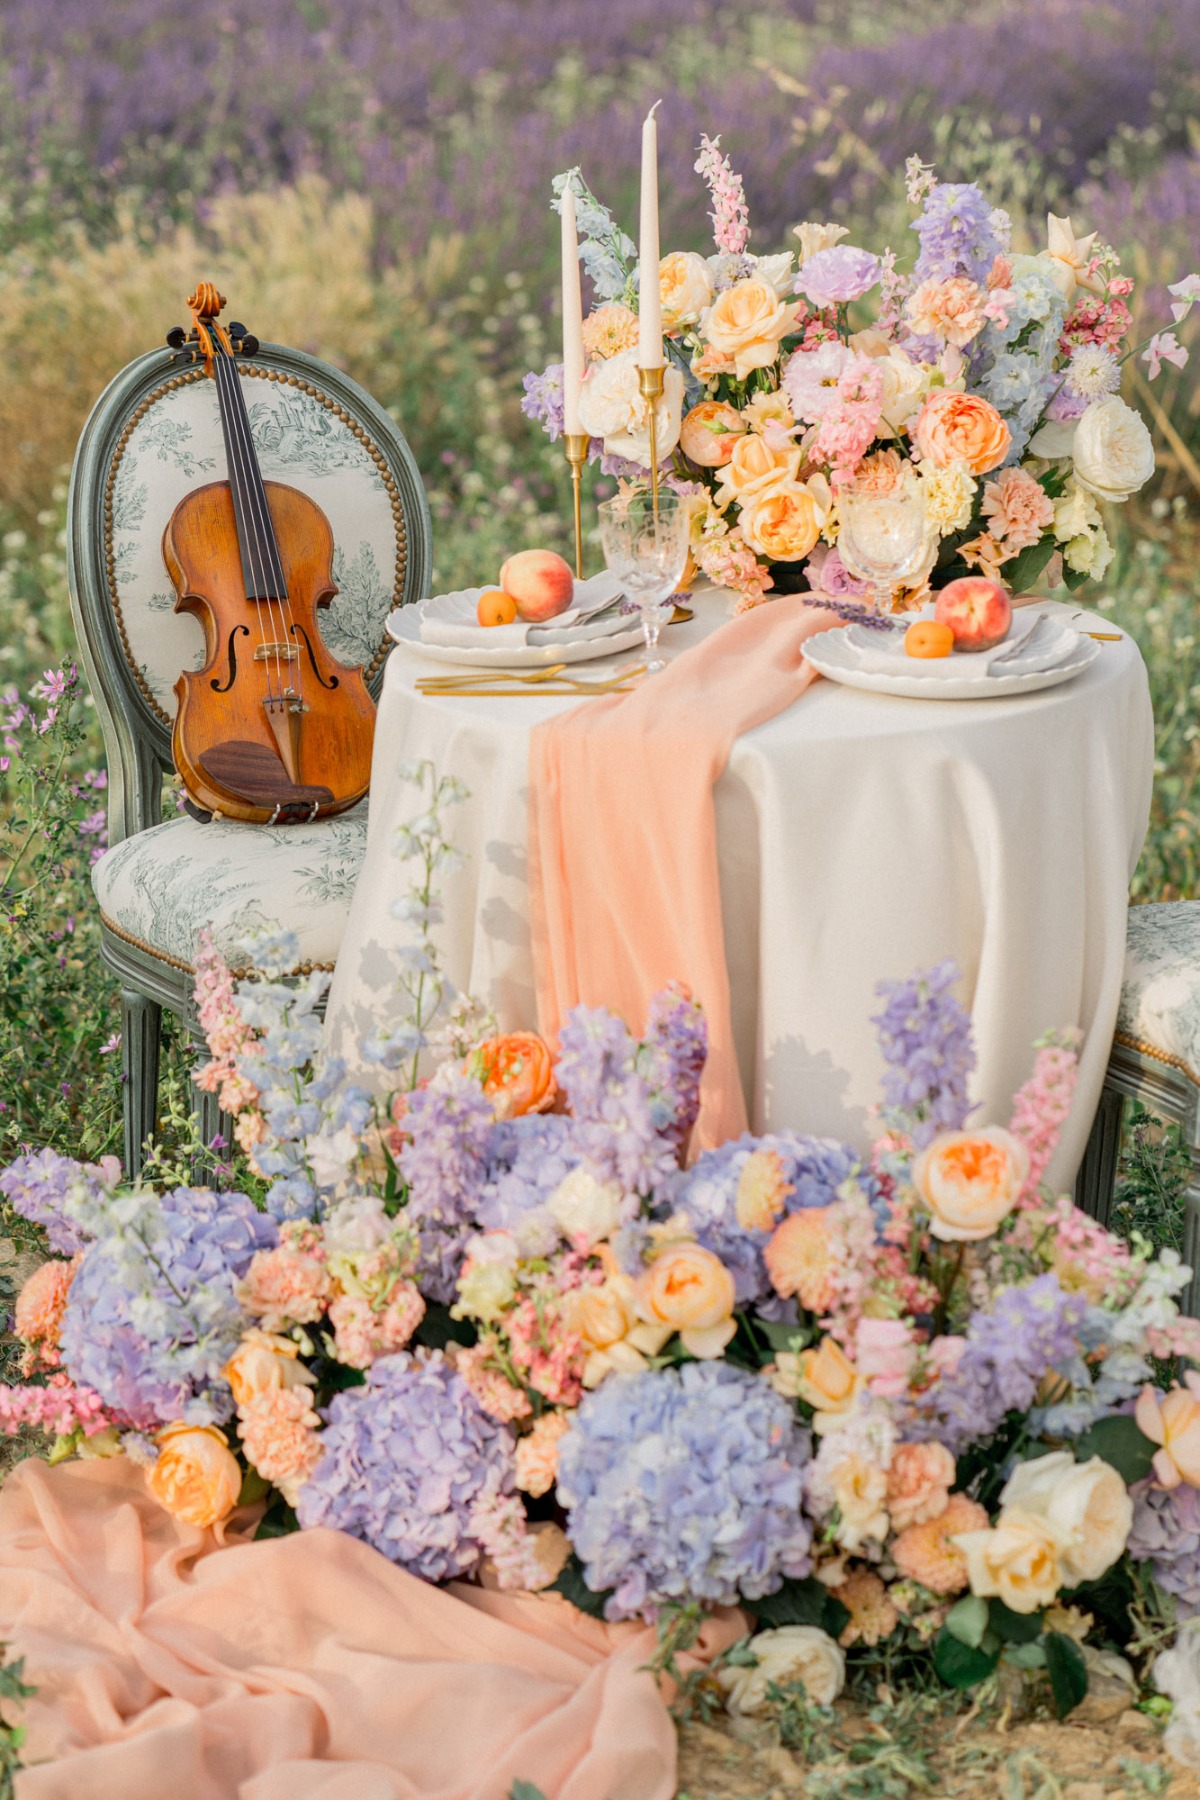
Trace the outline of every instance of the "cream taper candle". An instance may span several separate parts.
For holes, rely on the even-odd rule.
[[[657,152],[656,104],[643,123],[640,208],[639,261],[640,266],[638,367],[657,368],[664,364],[661,311]]]
[[[574,194],[569,184],[563,190],[561,214],[564,428],[565,434],[578,434],[581,430],[579,407],[584,368],[580,271]]]

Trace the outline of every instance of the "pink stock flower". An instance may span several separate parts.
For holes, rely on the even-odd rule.
[[[1003,545],[1007,557],[1037,543],[1054,521],[1053,503],[1040,483],[1019,467],[1008,467],[985,483],[982,504],[991,537]]]
[[[1010,1131],[1026,1145],[1030,1159],[1029,1172],[1020,1197],[1019,1204],[1036,1204],[1041,1180],[1054,1152],[1072,1103],[1078,1072],[1078,1049],[1080,1034],[1075,1029],[1051,1034],[1038,1045],[1033,1074],[1015,1095]]]
[[[479,1343],[458,1353],[455,1359],[455,1368],[484,1410],[494,1418],[506,1423],[530,1417],[533,1405],[524,1391],[513,1384],[493,1363],[493,1346],[483,1338]]]
[[[582,1378],[585,1360],[582,1338],[568,1327],[561,1307],[552,1301],[527,1298],[519,1303],[507,1317],[505,1324],[514,1366],[524,1382],[554,1405],[576,1405],[582,1396]]]
[[[903,1443],[897,1447],[888,1471],[887,1505],[894,1529],[899,1533],[912,1525],[927,1523],[937,1518],[944,1512],[956,1471],[955,1459],[944,1446],[935,1442],[917,1444]]]
[[[346,1294],[338,1295],[329,1306],[329,1319],[334,1328],[334,1343],[338,1360],[352,1367],[366,1369],[381,1356],[393,1354],[406,1346],[426,1313],[425,1301],[412,1281],[403,1278],[393,1286],[384,1307],[375,1311],[365,1297]]]
[[[858,1323],[854,1361],[859,1373],[866,1381],[872,1392],[884,1398],[896,1398],[906,1393],[916,1356],[916,1346],[909,1328],[903,1320],[862,1317]]]
[[[90,1437],[109,1428],[114,1422],[105,1409],[99,1395],[89,1388],[76,1386],[65,1372],[59,1371],[50,1376],[46,1386],[29,1387],[0,1385],[0,1435],[14,1435],[25,1424],[55,1437],[68,1437],[78,1430]]]
[[[238,1058],[257,1053],[257,1038],[242,1018],[238,1008],[231,970],[215,944],[207,926],[199,933],[195,964],[194,996],[198,1020],[210,1052],[210,1060],[193,1077],[203,1091],[219,1093],[222,1109],[236,1116],[255,1104],[259,1096],[257,1088],[238,1070]]]
[[[768,590],[774,586],[774,578],[736,529],[705,534],[697,549],[696,556],[699,567],[710,580],[739,594],[738,613],[747,610],[766,601]]]
[[[745,251],[750,233],[747,207],[742,179],[734,172],[728,156],[721,156],[719,151],[720,137],[713,139],[706,134],[701,136],[699,157],[694,167],[707,183],[713,203],[711,214],[717,250],[728,255],[740,255]]]
[[[559,1444],[570,1424],[569,1418],[559,1411],[541,1415],[529,1435],[519,1439],[516,1450],[516,1479],[518,1488],[534,1497],[540,1497],[549,1492],[557,1477]]]
[[[311,1405],[311,1396],[304,1386],[288,1388],[276,1387],[261,1390],[239,1410],[238,1433],[248,1460],[263,1478],[279,1488],[288,1504],[294,1505],[301,1485],[312,1475],[321,1457],[320,1418]]]

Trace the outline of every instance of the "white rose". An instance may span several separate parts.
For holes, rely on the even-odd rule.
[[[1117,395],[1109,395],[1090,404],[1078,422],[1072,451],[1077,480],[1100,498],[1118,503],[1126,500],[1143,486],[1154,472],[1155,458],[1151,436],[1141,416]]]
[[[718,1670],[717,1678],[726,1691],[728,1711],[735,1714],[755,1714],[766,1705],[768,1685],[802,1680],[809,1704],[830,1706],[843,1689],[845,1678],[845,1655],[837,1643],[825,1632],[813,1626],[787,1626],[759,1633],[750,1640],[749,1648],[758,1659],[756,1667],[729,1667]]]
[[[1034,433],[1029,442],[1028,449],[1031,454],[1049,461],[1057,460],[1072,455],[1078,421],[1047,421]]]
[[[883,397],[881,411],[883,420],[896,434],[919,409],[930,388],[930,366],[913,361],[899,346],[891,345],[885,355],[875,358],[876,366],[883,377]]]
[[[1081,535],[1089,532],[1100,523],[1100,517],[1094,499],[1075,483],[1070,483],[1059,498],[1054,501],[1054,534],[1056,541],[1067,544]]]
[[[622,1191],[616,1182],[601,1183],[587,1168],[576,1167],[561,1181],[548,1202],[550,1212],[566,1236],[573,1241],[583,1239],[589,1249],[609,1235],[618,1222]]]
[[[793,253],[788,252],[753,258],[753,272],[754,278],[768,283],[780,299],[791,295],[793,283]]]
[[[380,1200],[376,1196],[356,1195],[343,1200],[330,1211],[324,1223],[324,1241],[328,1255],[355,1256],[367,1253],[387,1241],[392,1236],[393,1224],[388,1217]]]
[[[1112,1466],[1096,1456],[1080,1464],[1066,1451],[1053,1453],[1019,1464],[1000,1495],[1002,1507],[1018,1507],[1043,1519],[1058,1542],[1060,1564],[1066,1586],[1096,1579],[1117,1561],[1124,1549],[1133,1518],[1133,1504],[1123,1480]]]
[[[630,349],[591,367],[582,386],[580,398],[580,424],[591,435],[603,439],[605,452],[649,467],[648,407],[640,392],[636,350]],[[657,405],[657,452],[661,463],[679,442],[685,381],[682,374],[673,364],[665,369],[664,395]]]

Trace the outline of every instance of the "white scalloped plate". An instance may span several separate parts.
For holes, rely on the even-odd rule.
[[[839,627],[815,635],[804,646],[804,655],[823,675],[843,685],[868,691],[924,700],[979,700],[1028,694],[1065,683],[1089,667],[1101,650],[1100,643],[1083,636],[1063,659],[1052,667],[986,677],[956,680],[943,677],[934,681],[927,677],[866,670],[858,666],[853,645],[847,642],[845,630]]]
[[[387,631],[394,641],[434,661],[480,668],[533,668],[589,661],[616,654],[644,642],[641,621],[637,616],[620,629],[598,633],[596,626],[581,625],[568,641],[494,649],[483,647],[432,644],[422,640],[420,612],[418,606],[407,606],[392,612],[387,621]],[[475,590],[476,599],[483,589]]]

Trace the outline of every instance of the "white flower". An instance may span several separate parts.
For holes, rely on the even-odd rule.
[[[1171,1757],[1186,1767],[1200,1770],[1200,1618],[1192,1618],[1180,1625],[1173,1648],[1157,1656],[1151,1672],[1153,1685],[1174,1702],[1170,1721],[1164,1735],[1164,1746]]]
[[[812,256],[835,245],[843,238],[850,234],[847,227],[831,223],[820,224],[808,221],[792,228],[801,243],[799,263],[801,267]]]
[[[877,368],[883,377],[882,421],[897,434],[920,408],[930,389],[930,367],[912,360],[899,346],[891,345],[884,356],[875,359]],[[949,387],[962,387],[961,377],[943,384]]]
[[[548,1202],[550,1212],[569,1240],[583,1240],[588,1249],[607,1237],[618,1223],[622,1193],[616,1182],[601,1183],[589,1170],[581,1166],[574,1169],[561,1181]]]
[[[660,260],[660,289],[663,327],[670,332],[695,323],[713,300],[713,282],[705,259],[693,252],[674,252]]]
[[[1097,232],[1076,239],[1070,218],[1049,213],[1047,219],[1048,246],[1040,259],[1047,263],[1053,280],[1068,303],[1073,299],[1077,285],[1100,295],[1104,292],[1103,277],[1087,273]]]
[[[358,1140],[348,1126],[344,1126],[337,1133],[312,1135],[305,1139],[305,1152],[312,1178],[319,1189],[332,1190],[340,1186],[346,1179],[358,1153]]]
[[[1051,461],[1071,456],[1077,431],[1078,421],[1045,421],[1029,441],[1028,449],[1034,455]]]
[[[1081,1464],[1067,1451],[1051,1453],[1019,1464],[1000,1494],[1003,1508],[1016,1507],[1043,1519],[1058,1544],[1060,1567],[1067,1586],[1097,1579],[1121,1557],[1132,1524],[1133,1506],[1124,1480],[1112,1466],[1097,1456]]]
[[[756,1667],[725,1667],[717,1671],[717,1679],[726,1691],[728,1711],[743,1715],[758,1713],[766,1706],[768,1685],[802,1681],[809,1704],[829,1707],[842,1691],[845,1679],[845,1655],[837,1643],[818,1627],[792,1625],[759,1633],[750,1640],[749,1647],[758,1660]]]
[[[590,435],[603,438],[606,453],[649,466],[648,407],[640,392],[636,350],[629,349],[591,368],[582,386],[580,398],[580,424]],[[673,364],[665,369],[663,398],[657,403],[657,452],[661,464],[677,444],[681,425],[684,377]]]
[[[1054,534],[1057,542],[1064,543],[1092,530],[1100,524],[1100,515],[1092,497],[1075,483],[1070,483],[1059,497],[1054,501]]]
[[[1101,345],[1081,344],[1073,348],[1065,384],[1072,392],[1089,401],[1095,400],[1117,390],[1120,380],[1118,364],[1112,353]]]
[[[362,1194],[352,1196],[341,1201],[328,1213],[324,1223],[324,1241],[327,1254],[347,1256],[354,1256],[368,1253],[388,1240],[393,1233],[393,1223],[388,1217],[378,1196]]]
[[[753,258],[753,277],[770,285],[780,299],[791,294],[793,279],[793,252],[787,252]]]
[[[1141,416],[1116,395],[1110,395],[1089,405],[1078,423],[1072,449],[1076,479],[1100,498],[1118,503],[1126,500],[1146,483],[1154,472],[1155,458],[1151,436]]]

